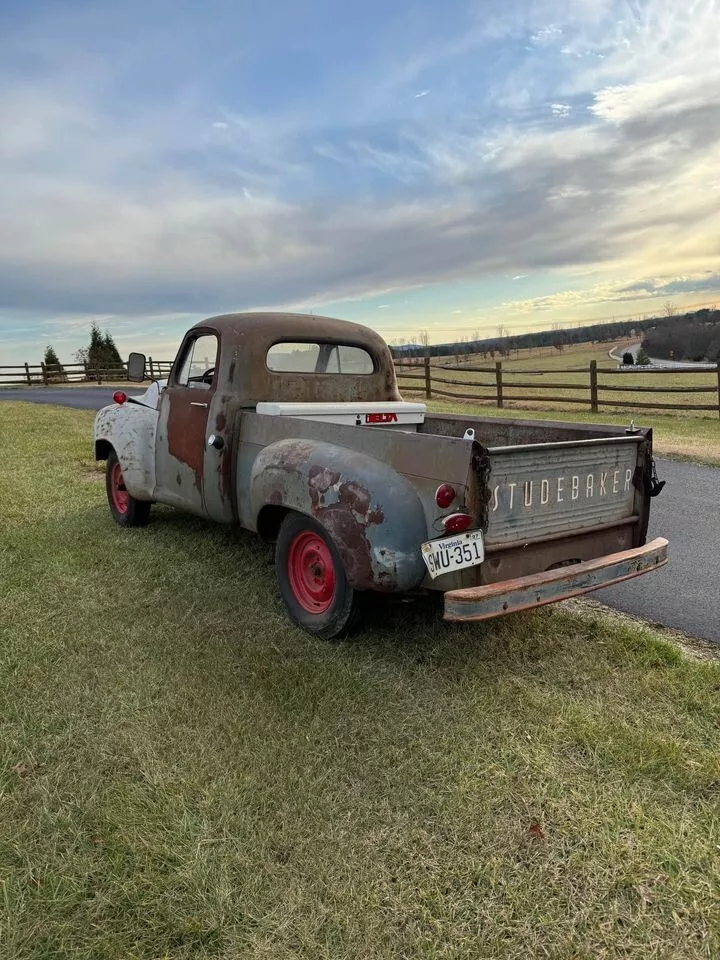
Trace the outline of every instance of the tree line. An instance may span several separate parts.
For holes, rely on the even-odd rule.
[[[90,337],[88,345],[79,349],[74,355],[75,363],[85,365],[89,377],[99,370],[103,373],[123,369],[123,362],[112,336],[108,331],[102,332],[97,324],[93,322],[90,329]],[[64,382],[68,379],[65,369],[52,345],[46,345],[43,361],[48,379],[52,382]]]
[[[674,316],[671,323],[665,322],[648,331],[642,342],[643,348],[649,355],[663,359],[720,362],[720,310],[706,308],[684,315]]]
[[[704,309],[681,315],[672,303],[665,303],[665,316],[645,317],[620,321],[604,322],[569,328],[559,328],[522,334],[470,339],[430,345],[423,341],[407,344],[389,346],[395,357],[450,356],[466,353],[479,354],[485,358],[505,357],[518,350],[550,347],[561,351],[567,346],[589,342],[611,342],[620,338],[641,337],[644,350],[651,356],[670,358],[670,351],[679,351],[675,359],[693,359],[702,352],[700,359],[716,360],[720,349],[717,337],[720,332],[720,310]],[[673,338],[672,343],[662,335],[677,331],[687,331],[687,335]]]

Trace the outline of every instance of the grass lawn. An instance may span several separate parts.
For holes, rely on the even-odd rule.
[[[112,524],[90,448],[92,414],[6,402],[0,405],[0,889],[2,960],[131,960],[135,958],[358,958],[714,958],[720,955],[720,666],[691,661],[648,629],[555,609],[479,625],[445,625],[427,604],[376,608],[369,629],[351,643],[318,643],[289,626],[277,599],[268,550],[254,539],[157,507],[146,530],[124,531]]]

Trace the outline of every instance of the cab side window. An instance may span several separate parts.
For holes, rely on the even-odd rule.
[[[203,390],[210,390],[213,383],[218,349],[218,338],[212,334],[202,334],[187,343],[174,379],[174,385]]]

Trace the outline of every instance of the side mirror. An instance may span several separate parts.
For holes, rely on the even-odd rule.
[[[130,353],[127,365],[127,380],[135,382],[144,382],[145,376],[146,358],[144,354],[134,352]]]

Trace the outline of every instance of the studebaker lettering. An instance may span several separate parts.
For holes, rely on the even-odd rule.
[[[534,480],[527,480],[521,484],[513,482],[502,485],[497,483],[493,488],[492,511],[497,511],[501,504],[511,511],[515,509],[530,509],[539,504],[544,506],[550,503],[561,503],[566,500],[583,501],[610,496],[628,493],[631,489],[633,472],[629,467],[624,470],[616,469],[588,473],[582,475],[556,476]]]

